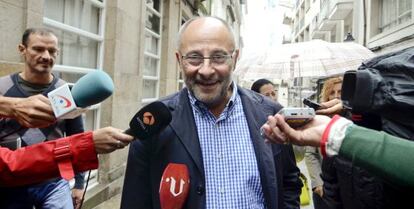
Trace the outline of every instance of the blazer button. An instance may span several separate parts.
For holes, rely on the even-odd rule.
[[[199,195],[203,195],[204,191],[204,187],[202,185],[198,185],[196,191],[197,194]]]

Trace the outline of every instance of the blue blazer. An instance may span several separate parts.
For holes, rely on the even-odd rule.
[[[205,208],[205,177],[202,156],[191,105],[188,98],[188,92],[186,88],[162,100],[171,110],[172,118],[170,125],[157,136],[146,140],[135,140],[130,146],[121,202],[121,208],[126,209],[132,208],[153,209],[160,209],[159,192],[159,185],[164,170],[169,163],[179,163],[187,165],[190,175],[190,190],[184,208],[191,209]],[[264,139],[260,134],[260,128],[267,120],[267,115],[273,115],[283,107],[273,102],[261,95],[249,90],[238,87],[256,155],[265,201],[266,209],[299,208],[299,198],[302,184],[299,178],[299,170],[296,164],[291,146],[276,144],[264,144]]]

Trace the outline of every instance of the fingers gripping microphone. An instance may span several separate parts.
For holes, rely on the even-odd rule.
[[[68,84],[63,85],[49,93],[48,94],[54,113],[56,118],[63,119],[69,119],[74,118],[78,116],[88,110],[84,108],[101,102],[107,98],[112,95],[114,87],[113,82],[109,75],[104,72],[100,70],[97,70],[87,74],[79,79],[70,90]]]
[[[163,173],[160,184],[159,190],[161,209],[181,209],[186,201],[189,192],[190,186],[190,181],[188,167],[184,164],[169,163]]]
[[[171,122],[172,118],[171,113],[166,105],[161,102],[157,101],[147,105],[138,111],[135,115],[131,120],[129,124],[130,128],[125,131],[125,133],[135,137],[142,140],[150,137],[158,133],[163,129]]]

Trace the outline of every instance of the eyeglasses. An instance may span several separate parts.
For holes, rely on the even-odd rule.
[[[233,55],[234,51],[232,51],[232,53],[230,55],[226,54],[219,54],[206,57],[196,54],[187,55],[181,56],[185,63],[193,67],[201,67],[204,62],[205,59],[210,59],[210,64],[217,67],[218,66],[222,66],[226,64],[227,64],[228,59],[231,59]]]

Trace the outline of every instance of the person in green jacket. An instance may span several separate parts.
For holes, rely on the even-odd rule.
[[[351,121],[337,115],[335,115],[332,119],[326,116],[317,115],[309,123],[302,127],[295,130],[286,123],[282,115],[277,114],[274,116],[269,116],[267,123],[262,126],[263,133],[269,142],[282,143],[291,143],[302,146],[310,146],[321,147],[321,153],[328,156],[341,155],[351,159],[355,164],[365,168],[374,174],[392,182],[405,186],[414,187],[414,142],[385,133],[361,127],[354,124]]]

